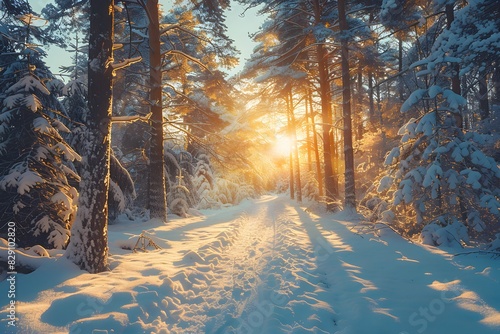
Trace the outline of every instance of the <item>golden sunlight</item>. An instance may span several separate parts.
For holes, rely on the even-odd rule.
[[[292,150],[293,144],[293,139],[288,136],[276,136],[274,142],[272,151],[273,155],[283,157],[289,155],[291,148]]]

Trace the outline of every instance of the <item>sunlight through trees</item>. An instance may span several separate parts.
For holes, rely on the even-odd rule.
[[[500,203],[499,136],[500,86],[499,8],[495,0],[458,1],[388,0],[373,1],[277,0],[220,0],[178,1],[173,5],[157,0],[119,1],[52,1],[34,6],[28,0],[1,1],[0,44],[0,218],[23,225],[17,244],[67,249],[67,256],[81,268],[95,273],[107,270],[107,224],[133,219],[154,220],[167,225],[168,215],[191,216],[203,209],[223,208],[269,192],[283,192],[303,205],[318,203],[329,212],[348,211],[374,223],[384,223],[405,236],[436,246],[451,243],[492,245],[500,239]],[[225,24],[230,7],[235,4],[258,14],[263,24],[246,36],[239,36]],[[45,47],[58,46],[69,50],[73,65],[49,69],[45,64]],[[250,38],[256,46],[247,58],[239,57],[233,39]],[[240,61],[242,70],[234,75],[227,74]]]

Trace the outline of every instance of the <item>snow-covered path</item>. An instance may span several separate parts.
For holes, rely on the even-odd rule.
[[[111,271],[96,275],[85,274],[63,259],[45,265],[31,275],[17,275],[19,333],[221,333],[497,333],[500,329],[500,276],[499,261],[486,254],[452,255],[445,251],[410,243],[386,229],[376,232],[346,216],[322,214],[316,215],[283,196],[266,196],[228,209],[203,211],[203,216],[187,218],[172,218],[166,225],[159,222],[124,222],[109,227]],[[143,230],[163,249],[134,254],[124,246],[133,245]],[[5,325],[6,311],[2,294],[0,329]],[[0,290],[5,291],[6,281],[0,283]]]

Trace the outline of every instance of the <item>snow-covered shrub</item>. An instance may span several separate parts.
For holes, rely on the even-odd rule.
[[[462,242],[467,244],[469,241],[467,227],[462,223],[455,219],[451,222],[445,222],[442,216],[438,220],[427,225],[422,230],[420,236],[420,240],[423,244],[449,247],[462,246]]]
[[[356,190],[360,195],[361,199],[358,206],[359,212],[373,222],[381,220],[386,223],[393,222],[395,217],[393,213],[389,209],[389,205],[390,199],[386,196],[382,196],[377,191],[377,185],[374,180],[381,179],[386,173],[383,163],[385,153],[399,143],[399,138],[397,131],[401,116],[399,99],[388,97],[382,102],[381,107],[384,113],[378,118],[372,118],[361,140],[356,143],[357,149],[356,163],[358,164],[356,170]]]
[[[360,209],[363,215],[368,218],[372,222],[381,221],[387,223],[392,223],[394,220],[394,214],[389,208],[389,204],[386,200],[372,194],[368,194],[370,195],[366,197],[360,202]]]
[[[58,85],[49,85],[54,78],[41,59],[43,51],[37,48],[25,48],[10,61],[0,67],[0,162],[0,215],[3,221],[13,221],[17,223],[16,236],[18,245],[22,247],[39,244],[47,248],[63,248],[67,244],[70,234],[69,230],[75,216],[77,207],[78,192],[69,182],[76,183],[80,177],[75,173],[72,162],[81,158],[61,136],[61,132],[69,132],[68,128],[61,122],[58,115],[62,109],[55,95],[49,90],[47,86],[58,87]]]
[[[215,186],[215,177],[206,155],[200,155],[199,159],[196,164],[193,179],[193,183],[197,192],[199,199],[198,208],[203,209],[212,207],[216,202],[213,197],[212,190]]]
[[[421,109],[422,115],[418,118],[413,118],[400,129],[399,133],[402,137],[399,146],[391,150],[386,157],[385,163],[388,167],[389,173],[380,180],[378,191],[391,193],[396,216],[408,221],[399,227],[410,236],[422,233],[422,240],[436,244],[450,243],[444,241],[440,228],[444,228],[447,233],[451,230],[461,231],[454,234],[458,242],[467,242],[469,236],[489,240],[500,230],[500,190],[498,186],[500,178],[500,170],[496,161],[483,153],[482,146],[485,141],[484,136],[472,131],[465,131],[461,126],[460,107],[465,103],[465,99],[447,87],[447,80],[443,78],[450,64],[457,63],[457,58],[429,58],[414,64],[412,68],[422,68],[416,76],[428,78],[424,81],[430,84],[413,92],[400,110],[405,112],[421,104],[425,107]],[[468,233],[454,227],[464,225]]]
[[[120,214],[124,212],[133,202],[136,197],[136,194],[133,181],[128,171],[123,166],[115,155],[116,154],[111,154],[110,159],[110,184],[108,200],[108,211],[111,219],[115,219]]]
[[[319,196],[319,186],[314,172],[310,171],[305,171],[301,176],[302,181],[303,183],[302,190],[302,194],[303,198],[313,200],[318,200]]]
[[[229,179],[218,178],[217,181],[219,192],[219,198],[221,203],[224,204],[232,205],[239,204],[243,200],[247,198],[255,197],[255,192],[252,186],[243,184]],[[227,202],[221,201],[226,197]]]
[[[195,207],[198,201],[196,187],[193,183],[193,167],[192,169],[193,160],[192,155],[185,151],[179,151],[165,150],[165,160],[167,181],[167,204],[168,208],[171,212],[180,216],[186,216],[188,209]]]
[[[290,181],[289,183],[290,176],[288,171],[284,169],[283,169],[275,173],[275,179],[273,184],[273,188],[276,192],[281,193],[285,193],[289,191]]]
[[[208,155],[199,149],[195,155],[183,150],[168,148],[165,149],[165,159],[167,199],[167,205],[170,212],[180,216],[184,216],[188,214],[189,209],[198,209],[219,208],[223,206],[237,204],[246,198],[255,196],[254,188],[250,185],[246,185],[229,178],[224,178],[217,175]]]

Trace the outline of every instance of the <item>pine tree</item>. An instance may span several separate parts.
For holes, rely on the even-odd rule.
[[[464,96],[469,93],[478,96],[478,107],[472,109],[478,116],[465,117],[464,123],[470,127],[476,127],[476,119],[486,120],[492,116],[489,103],[489,81],[493,81],[494,73],[500,62],[500,37],[496,33],[500,28],[500,11],[497,0],[480,0],[469,3],[453,12],[453,2],[440,1],[440,5],[445,7],[447,12],[453,13],[453,20],[438,38],[434,47],[435,51],[449,56],[453,56],[461,59],[460,68],[456,75],[467,76],[466,84],[462,85]],[[487,129],[489,124],[484,124]],[[493,128],[487,130],[495,131]],[[457,82],[456,86],[461,87]]]
[[[63,109],[53,89],[59,87],[60,83],[54,78],[42,60],[44,52],[30,41],[31,33],[36,17],[30,14],[24,14],[18,17],[25,26],[11,25],[7,28],[15,35],[2,37],[2,64],[0,68],[0,193],[0,216],[2,221],[13,221],[17,223],[16,243],[22,247],[38,244],[48,248],[64,248],[68,241],[70,228],[76,213],[77,190],[70,185],[79,179],[71,162],[81,159],[66,142],[60,133],[69,131],[59,119]],[[24,40],[23,44],[15,41]]]
[[[498,186],[500,171],[494,159],[485,155],[481,148],[485,141],[485,137],[473,131],[463,132],[461,127],[460,106],[465,105],[465,99],[452,91],[449,79],[454,63],[460,62],[458,58],[450,57],[440,57],[437,53],[412,65],[413,69],[419,69],[417,76],[426,80],[421,81],[423,87],[414,91],[403,105],[400,111],[405,112],[420,105],[422,116],[417,119],[413,118],[400,129],[399,133],[402,137],[400,145],[392,150],[388,155],[385,163],[390,167],[391,173],[380,181],[379,191],[383,191],[392,185],[394,190],[393,201],[397,213],[405,215],[401,219],[412,219],[404,225],[404,230],[410,235],[419,234],[424,243],[439,245],[447,245],[456,242],[468,242],[470,237],[487,241],[492,239],[500,230],[500,190]]]

